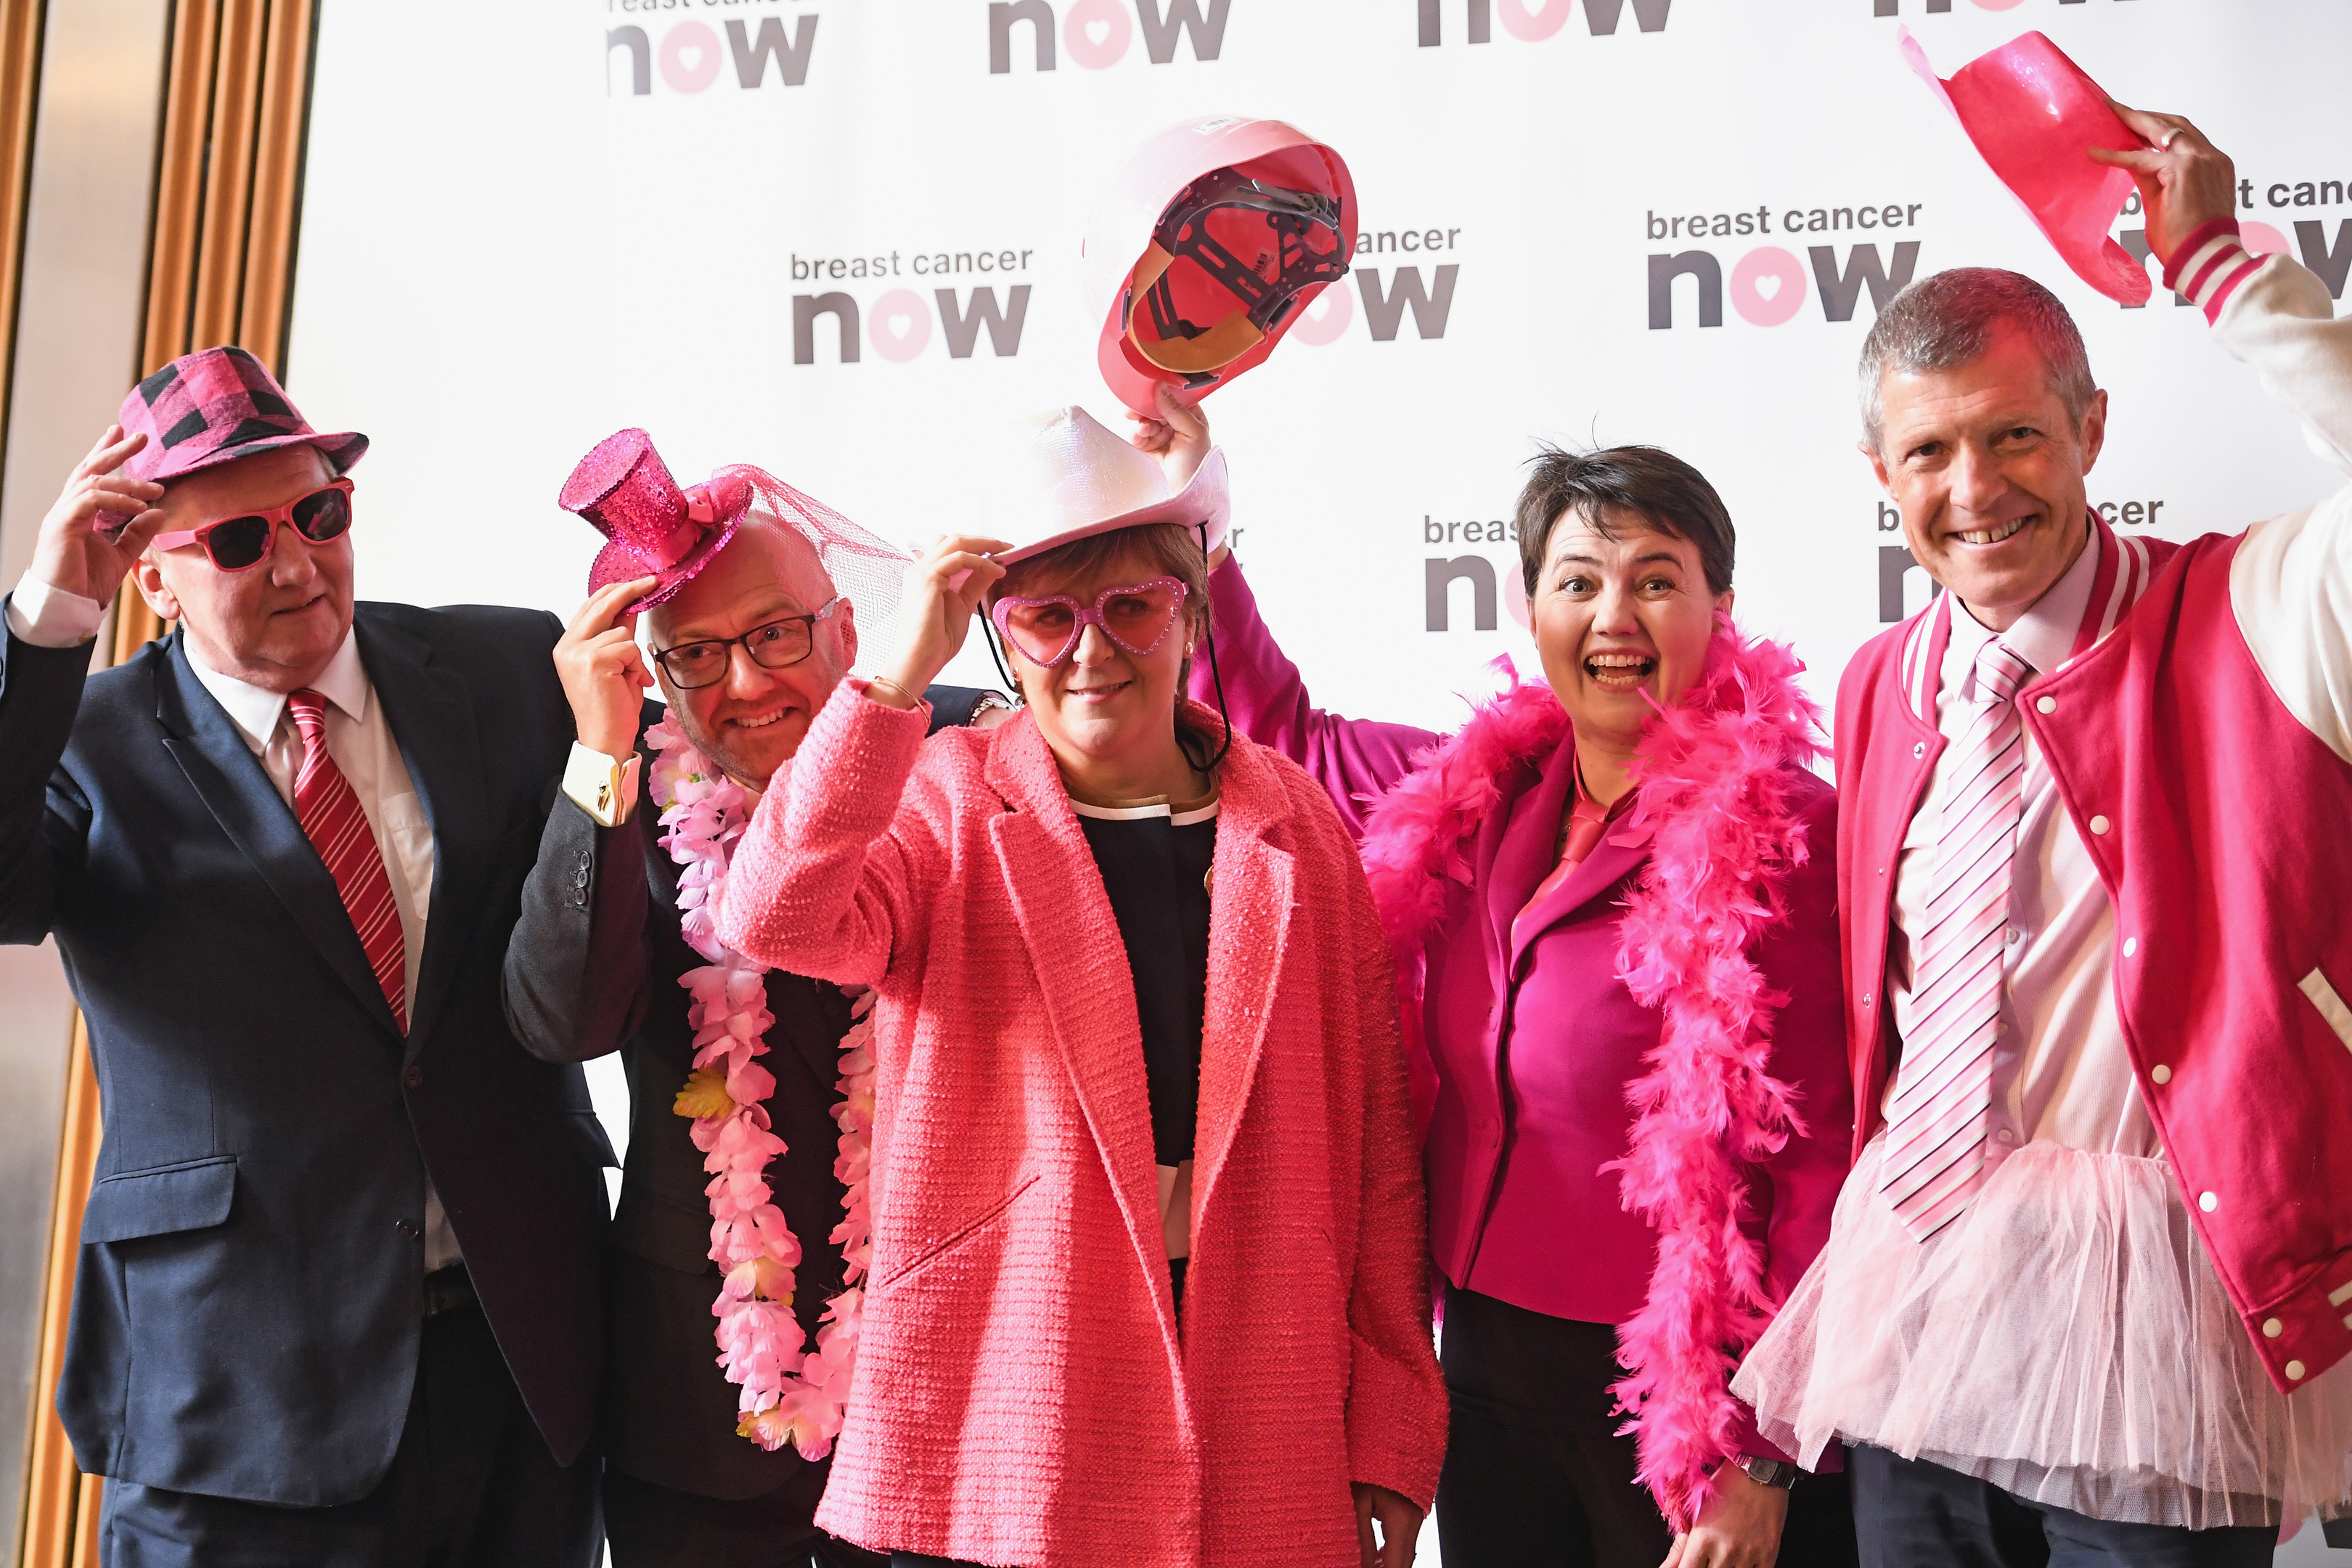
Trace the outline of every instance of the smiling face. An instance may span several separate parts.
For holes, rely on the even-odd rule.
[[[200,542],[145,554],[133,577],[156,613],[182,623],[191,653],[205,667],[266,689],[288,693],[309,685],[322,674],[352,626],[354,550],[350,531],[325,543],[311,543],[289,525],[275,529],[269,557],[245,570],[226,574],[214,567]],[[328,484],[333,474],[316,447],[299,443],[225,464],[169,482],[160,507],[165,517],[159,532],[195,529],[220,519],[269,510]]]
[[[1982,354],[1948,371],[1908,373],[1890,368],[1880,380],[1884,428],[1877,451],[1864,447],[1882,484],[1900,506],[1906,540],[1918,563],[1990,628],[2003,631],[2057,582],[2087,542],[2085,480],[2104,441],[2105,394],[2095,394],[2078,422],[2067,414],[2042,354],[2021,331],[2003,327]]]
[[[1045,667],[1023,654],[1016,638],[1007,649],[1011,668],[1035,722],[1067,778],[1107,797],[1137,798],[1158,794],[1188,798],[1195,786],[1192,772],[1174,739],[1174,710],[1183,684],[1182,674],[1201,606],[1187,594],[1165,636],[1142,655],[1119,647],[1094,625],[1085,626],[1075,649],[1056,666]],[[1017,596],[1066,595],[1092,606],[1106,588],[1139,585],[1169,575],[1168,569],[1142,546],[1132,546],[1068,573],[1040,571],[1019,582]]]
[[[679,690],[656,661],[658,676],[687,740],[739,782],[762,790],[783,763],[793,756],[811,722],[856,658],[856,636],[851,606],[845,602],[814,626],[808,657],[778,669],[761,666],[740,644],[730,648],[727,676],[711,685]],[[814,547],[792,530],[755,518],[747,521],[718,556],[670,599],[648,613],[649,634],[654,649],[738,637],[783,617],[814,614],[835,596]]]
[[[1562,514],[1552,527],[1530,607],[1532,626],[1547,679],[1568,712],[1580,741],[1604,742],[1625,750],[1636,743],[1653,708],[1673,706],[1703,672],[1717,611],[1729,611],[1734,595],[1711,593],[1696,543],[1661,531],[1642,515],[1610,507],[1601,512],[1612,537],[1606,537],[1579,510]]]

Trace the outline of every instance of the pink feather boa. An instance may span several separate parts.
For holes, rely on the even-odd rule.
[[[1787,772],[1817,757],[1821,713],[1794,680],[1803,667],[1785,645],[1747,640],[1721,616],[1702,679],[1681,704],[1653,718],[1642,742],[1637,799],[1622,829],[1651,831],[1651,854],[1622,920],[1617,973],[1637,1001],[1663,1011],[1660,1040],[1625,1091],[1633,1113],[1627,1157],[1605,1168],[1621,1171],[1622,1204],[1656,1226],[1659,1246],[1645,1305],[1620,1329],[1620,1361],[1630,1374],[1612,1388],[1638,1445],[1640,1476],[1677,1532],[1699,1517],[1738,1419],[1728,1377],[1771,1318],[1759,1247],[1738,1225],[1747,1188],[1738,1163],[1764,1159],[1802,1131],[1792,1090],[1766,1073],[1774,1013],[1786,997],[1771,991],[1748,952],[1759,936],[1785,916],[1784,881],[1810,855]],[[1569,731],[1568,717],[1547,686],[1525,682],[1486,704],[1382,798],[1369,822],[1362,856],[1397,962],[1402,1009],[1423,1126],[1436,1078],[1421,1035],[1425,944],[1444,913],[1449,884],[1471,881],[1467,846],[1515,767],[1549,756]]]

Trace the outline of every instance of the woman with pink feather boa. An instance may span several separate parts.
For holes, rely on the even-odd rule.
[[[1230,560],[1210,580],[1224,689],[1237,729],[1305,765],[1356,832],[1395,956],[1425,1151],[1432,1249],[1445,1282],[1443,1361],[1454,1412],[1436,1511],[1448,1563],[1727,1568],[1852,1563],[1857,1552],[1843,1476],[1801,1476],[1727,1390],[1731,1372],[1826,1239],[1852,1133],[1837,952],[1834,792],[1806,767],[1818,754],[1819,721],[1786,647],[1743,638],[1730,618],[1734,529],[1717,493],[1696,470],[1654,447],[1540,455],[1517,507],[1517,539],[1545,682],[1516,685],[1451,737],[1317,710]],[[1208,446],[1199,413],[1167,399],[1135,438],[1176,470]]]

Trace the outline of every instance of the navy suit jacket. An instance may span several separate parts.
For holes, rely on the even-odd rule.
[[[549,1061],[577,1061],[621,1051],[633,1105],[625,1168],[608,1250],[603,1450],[608,1466],[643,1480],[700,1496],[740,1500],[795,1486],[813,1514],[826,1467],[806,1463],[790,1447],[770,1453],[734,1433],[739,1392],[717,1367],[712,1306],[721,1278],[709,1256],[710,1227],[703,1159],[672,1105],[691,1069],[694,1048],[681,975],[705,963],[684,941],[677,902],[679,868],[657,841],[664,830],[649,792],[653,757],[641,751],[639,795],[628,823],[605,830],[566,797],[555,801],[507,957],[507,1005],[518,1038]],[[795,1273],[794,1312],[811,1337],[844,1275],[840,1249],[828,1239],[842,1218],[844,1189],[833,1173],[839,1131],[831,1115],[851,1004],[838,987],[775,969],[765,977],[772,1024],[762,1063],[777,1080],[765,1109],[788,1152],[772,1163],[766,1177],[804,1255]],[[936,686],[928,691],[934,729],[969,722],[981,691]],[[665,711],[649,702],[646,726]]]
[[[357,647],[434,832],[436,866],[408,1035],[398,1031],[331,876],[230,719],[194,677],[178,633],[91,677],[88,647],[47,650],[8,637],[0,673],[0,940],[30,944],[54,932],[87,1023],[101,1097],[103,1141],[84,1218],[58,1410],[82,1470],[142,1484],[282,1505],[334,1505],[366,1496],[389,1467],[409,1408],[422,1323],[424,1190],[429,1171],[520,1391],[557,1460],[571,1463],[590,1437],[598,1372],[598,1253],[605,1214],[601,1166],[612,1161],[579,1069],[532,1058],[508,1032],[500,1002],[500,962],[573,730],[550,658],[561,625],[540,611],[359,605]]]

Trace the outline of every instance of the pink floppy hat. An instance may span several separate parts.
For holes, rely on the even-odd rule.
[[[2145,305],[2153,291],[2145,268],[2110,237],[2109,230],[2135,187],[2130,171],[2092,162],[2088,150],[2137,151],[2149,145],[2124,124],[2097,84],[2042,33],[2032,30],[1967,64],[1947,81],[1937,79],[1921,47],[1905,29],[1897,41],[1908,62],[1950,110],[1985,161],[2022,205],[2074,274],[2100,292],[2126,305]]]
[[[1097,362],[1111,390],[1130,410],[1153,414],[1157,384],[1172,384],[1192,402],[1265,360],[1307,304],[1327,285],[1346,279],[1357,236],[1357,205],[1351,177],[1338,152],[1283,121],[1218,116],[1179,122],[1144,142],[1121,167],[1088,223],[1082,258],[1089,307],[1099,322]]]
[[[654,576],[656,585],[625,613],[637,614],[668,600],[714,560],[751,517],[763,515],[802,535],[815,550],[836,591],[851,597],[868,633],[877,632],[896,609],[908,556],[831,509],[756,467],[737,464],[720,468],[702,484],[680,488],[643,429],[629,428],[607,437],[581,459],[558,496],[559,505],[589,520],[609,541],[592,564],[588,586],[591,595],[612,584]]]
[[[242,347],[216,347],[182,355],[141,381],[122,401],[117,420],[126,436],[147,435],[147,444],[122,464],[122,472],[135,479],[162,484],[215,467],[287,446],[307,444],[316,447],[339,478],[368,450],[368,437],[355,432],[320,433],[310,426],[267,367]],[[101,527],[112,535],[131,520],[126,515],[110,513],[101,518]]]

